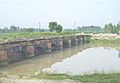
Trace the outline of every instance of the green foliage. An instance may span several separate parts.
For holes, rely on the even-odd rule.
[[[1,31],[1,32],[6,33],[10,32],[10,30],[6,27],[2,30]]]
[[[57,22],[49,22],[49,28],[50,32],[57,31],[55,32],[59,33],[63,30],[62,26],[57,24]]]
[[[109,25],[106,24],[104,28],[104,32],[107,33],[114,33],[114,28],[112,24],[112,23],[107,24]]]
[[[102,32],[102,31],[101,27],[97,26],[82,26],[84,27],[80,27],[76,28],[78,29],[78,31],[83,32],[87,33],[85,32],[90,33],[98,33]]]
[[[84,75],[80,76],[82,75],[77,75],[73,76],[65,74],[52,74],[44,73],[40,73],[36,75],[32,75],[31,78],[46,79],[58,80],[62,80],[69,79],[79,81],[85,83],[119,83],[120,82],[120,78],[118,77],[120,77],[120,73],[116,73],[106,74],[100,74],[96,73],[91,75]]]
[[[24,31],[27,32],[33,32],[35,30],[32,28],[28,28]]]
[[[21,40],[27,38],[25,39],[29,38],[27,39],[32,38],[38,38],[45,37],[43,38],[53,37],[57,37],[61,35],[61,36],[72,35],[74,34],[70,32],[63,32],[59,33],[53,32],[21,32],[19,33],[4,33],[0,34],[0,42],[4,42],[17,40]]]
[[[90,41],[90,45],[94,47],[99,46],[103,46],[108,47],[106,46],[111,47],[117,47],[115,48],[120,47],[120,39],[117,39],[113,38],[111,39],[91,39]]]
[[[10,31],[15,32],[17,32],[19,29],[20,28],[12,25],[11,24]]]
[[[95,73],[91,75],[86,75],[88,74],[84,75],[76,75],[72,76],[67,74],[58,74],[50,73],[52,74],[46,73],[44,73],[42,72],[36,75],[33,73],[32,75],[32,73],[28,75],[29,74],[22,74],[24,75],[20,74],[21,75],[17,74],[13,74],[5,73],[0,72],[0,77],[7,77],[9,75],[17,75],[21,78],[25,76],[26,78],[28,76],[29,79],[35,78],[39,79],[43,79],[58,80],[62,80],[69,79],[77,81],[75,82],[88,83],[120,83],[120,73],[116,73],[104,74]]]
[[[103,28],[104,33],[119,33],[120,29],[120,24],[114,25],[111,23],[107,24],[105,24],[104,29]]]
[[[60,33],[63,29],[61,25],[57,25],[55,28],[55,31],[58,33]]]
[[[49,28],[50,32],[53,32],[54,31],[56,26],[57,26],[57,22],[49,22]]]

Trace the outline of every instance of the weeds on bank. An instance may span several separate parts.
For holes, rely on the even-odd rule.
[[[39,72],[41,73],[35,74],[37,75],[33,74],[25,74],[21,75],[23,74],[19,75],[17,75],[21,78],[25,76],[30,78],[26,78],[28,79],[37,78],[37,79],[41,79],[56,80],[65,80],[66,79],[77,80],[84,83],[120,83],[120,73],[116,73],[106,74],[100,74],[96,73],[91,75],[74,75],[74,76],[66,74],[59,74],[49,73],[51,74],[47,73]],[[0,73],[0,77],[6,77],[8,75],[10,74],[5,73],[4,75],[4,73]]]
[[[120,47],[120,39],[113,39],[115,38],[109,40],[107,39],[94,39],[90,40],[90,45],[93,46],[105,46],[116,47]]]

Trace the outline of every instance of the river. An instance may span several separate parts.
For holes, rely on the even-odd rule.
[[[67,48],[63,50],[58,50],[50,53],[44,54],[41,55],[33,58],[22,61],[12,64],[11,64],[6,67],[0,69],[0,71],[3,71],[15,73],[30,73],[42,71],[43,72],[61,73],[65,73],[74,75],[83,74],[89,74],[98,72],[101,73],[120,72],[120,63],[119,50],[114,49],[109,47],[108,48],[102,47],[92,47],[88,44],[82,44],[84,45],[80,45],[69,48]]]

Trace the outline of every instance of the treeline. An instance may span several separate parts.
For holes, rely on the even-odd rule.
[[[48,25],[49,29],[45,29],[33,28],[22,28],[11,25],[11,27],[9,28],[6,27],[2,29],[0,29],[0,33],[10,33],[23,32],[54,32],[59,33],[63,31],[63,29],[62,25],[61,25],[56,22],[49,22],[49,27]]]
[[[50,31],[46,29],[31,28],[22,28],[15,26],[11,25],[11,27],[9,28],[6,27],[2,29],[0,29],[0,33],[11,33],[24,32],[41,32]]]
[[[120,33],[120,23],[119,23],[115,25],[114,25],[111,23],[107,24],[104,24],[106,25],[102,28],[98,26],[87,26],[77,27],[77,30],[81,32],[90,33],[114,33],[112,34],[118,33],[116,34]]]
[[[106,33],[120,33],[120,23],[116,25],[114,25],[111,23],[107,24],[106,23],[103,29],[103,32]]]
[[[102,28],[98,26],[81,26],[83,27],[78,27],[77,30],[81,32],[90,33],[101,33],[102,32]]]
[[[44,29],[34,28],[22,28],[11,25],[11,27],[9,28],[6,27],[2,29],[0,29],[0,33],[10,33],[25,32],[54,32],[58,33],[63,32],[72,32],[70,33],[74,32],[78,32],[91,33],[114,33],[112,34],[116,33],[120,33],[120,23],[115,25],[111,24],[113,23],[105,24],[106,25],[102,28],[99,26],[84,26],[80,27],[78,26],[77,28],[71,29],[72,28],[67,29],[63,29],[62,25],[61,25],[56,22],[49,22],[49,24],[48,29]]]

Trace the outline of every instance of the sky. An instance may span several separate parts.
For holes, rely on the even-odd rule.
[[[110,22],[114,24],[115,24],[119,23],[120,19],[120,0],[0,0],[0,28],[9,27],[12,25],[28,28],[27,27],[37,28],[39,27],[39,23],[41,24],[41,28],[48,28],[48,26],[49,22],[53,21],[57,21],[57,23],[62,25],[64,29],[65,28],[74,28],[74,26],[75,24],[75,27],[80,26],[91,26],[89,25],[99,26],[103,27],[104,25]]]

